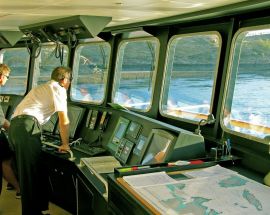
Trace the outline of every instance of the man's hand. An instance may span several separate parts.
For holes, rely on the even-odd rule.
[[[69,145],[63,144],[60,146],[59,147],[58,151],[62,153],[66,153],[69,149],[70,151],[70,149]]]

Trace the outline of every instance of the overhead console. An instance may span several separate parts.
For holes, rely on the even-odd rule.
[[[0,31],[0,48],[6,48],[14,46],[23,36],[23,33],[19,31]]]
[[[97,16],[92,16],[80,15],[78,16],[74,16],[43,22],[38,23],[19,27],[24,34],[32,39],[37,38],[42,42],[52,42],[56,41],[60,42],[75,41],[79,39],[93,38],[99,34],[103,29],[112,19],[111,17]]]

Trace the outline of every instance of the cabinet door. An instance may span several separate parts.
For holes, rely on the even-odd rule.
[[[55,154],[44,151],[43,154],[43,158],[45,162],[46,168],[48,170],[49,178],[49,184],[50,190],[49,197],[50,201],[61,207],[66,210],[73,214],[77,213],[76,212],[76,192],[75,181],[76,169],[74,163]]]
[[[51,194],[50,197],[51,201],[55,203],[73,214],[75,213],[76,209],[76,197],[75,180],[73,174],[62,169],[57,167],[53,167],[50,172],[49,174],[49,178],[51,190]]]
[[[85,183],[81,177],[79,176],[77,176],[76,181],[76,189],[77,207],[77,215],[83,215],[94,214],[94,209],[93,205],[94,201],[94,195],[93,193]]]

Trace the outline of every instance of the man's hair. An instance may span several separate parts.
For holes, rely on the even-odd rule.
[[[9,73],[11,71],[9,67],[5,64],[0,64],[0,74],[3,74],[4,72]]]
[[[59,66],[61,67],[56,67],[53,71],[51,75],[51,79],[54,80],[58,82],[64,79],[65,78],[71,78],[72,72],[72,71],[69,67]]]

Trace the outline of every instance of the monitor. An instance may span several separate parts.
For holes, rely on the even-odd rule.
[[[142,165],[149,164],[163,163],[166,159],[171,146],[174,144],[175,140],[176,139],[174,135],[167,131],[160,129],[152,129],[152,130],[147,140],[146,145],[146,149],[142,158],[141,163]]]
[[[202,135],[195,134],[192,132],[184,130],[181,130],[177,139],[174,145],[170,150],[170,152],[168,156],[167,157],[166,161],[167,161],[188,160],[197,158],[201,158],[205,157],[205,146],[204,139]]]
[[[129,126],[127,130],[126,135],[127,137],[132,139],[133,140],[138,138],[136,137],[138,137],[142,127],[140,124],[133,121],[132,121]]]
[[[115,139],[116,138],[119,140],[123,137],[127,127],[125,123],[120,123],[118,127],[117,128],[115,135]]]
[[[57,124],[58,116],[58,114],[56,113],[54,113],[47,122],[43,125],[42,126],[42,131],[45,133],[49,134],[53,134],[55,128]]]
[[[75,134],[78,127],[79,126],[84,114],[85,110],[84,108],[78,106],[70,105],[68,107],[68,114],[70,123],[69,126],[69,138],[72,139],[75,137]],[[59,134],[59,127],[58,125],[56,133]]]
[[[109,142],[107,146],[107,147],[112,154],[115,154],[119,145],[119,144],[121,140],[125,135],[127,129],[130,122],[129,120],[123,117],[120,117],[116,125],[115,129]]]

